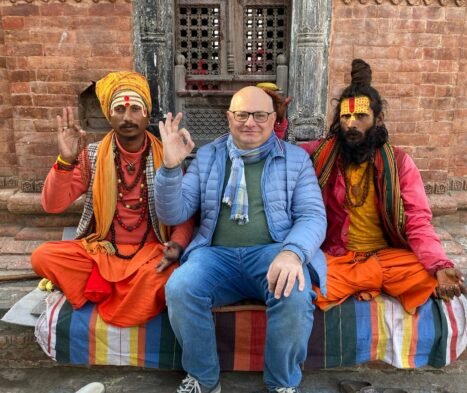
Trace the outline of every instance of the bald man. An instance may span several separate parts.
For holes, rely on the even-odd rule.
[[[277,138],[273,131],[276,115],[271,97],[260,88],[247,86],[233,96],[227,115],[230,133],[199,149],[185,176],[179,166],[193,148],[194,144],[187,129],[179,129],[182,113],[173,118],[169,113],[165,124],[159,123],[164,150],[163,165],[158,171],[155,178],[156,211],[160,220],[169,225],[180,224],[200,209],[201,219],[199,231],[181,258],[182,266],[173,273],[166,286],[166,294],[171,324],[183,351],[182,364],[188,374],[176,392],[221,392],[214,323],[211,309],[246,299],[259,299],[267,305],[267,328],[264,359],[264,380],[267,392],[298,392],[302,376],[300,365],[306,358],[308,341],[312,326],[315,294],[312,289],[312,283],[325,291],[326,265],[319,248],[325,237],[326,219],[320,190],[310,161],[304,151]]]

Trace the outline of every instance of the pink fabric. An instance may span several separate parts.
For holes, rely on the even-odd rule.
[[[455,266],[447,257],[440,241],[431,223],[432,216],[428,201],[420,174],[412,159],[402,149],[394,148],[400,182],[401,194],[404,205],[406,225],[406,235],[411,250],[429,273],[433,275],[438,270]],[[347,209],[342,208],[345,197],[345,185],[344,178],[340,170],[336,166],[330,176],[328,186],[323,194],[328,220],[328,225],[326,239],[322,246],[324,251],[334,256],[341,256],[347,253],[347,238],[349,226],[349,213]],[[312,141],[299,145],[311,155],[321,141]],[[381,167],[376,171],[379,179],[382,175]],[[381,208],[376,197],[375,203],[380,210]]]
[[[274,131],[276,135],[279,139],[284,139],[288,126],[288,121],[285,117],[281,120],[283,121],[277,121],[274,125]]]

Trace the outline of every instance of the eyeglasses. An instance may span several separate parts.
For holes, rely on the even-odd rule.
[[[270,114],[274,113],[275,111],[270,112],[260,111],[255,112],[239,111],[232,111],[228,110],[233,114],[235,120],[241,122],[246,122],[249,118],[251,114],[256,123],[263,123],[267,121]]]

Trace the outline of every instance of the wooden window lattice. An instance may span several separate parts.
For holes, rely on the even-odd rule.
[[[179,38],[177,51],[185,57],[186,61],[187,73],[194,75],[198,74],[203,75],[207,74],[211,75],[220,74],[220,10],[219,6],[201,6],[197,7],[185,6],[179,7]]]
[[[287,24],[286,7],[282,6],[277,7],[271,6],[267,7],[255,6],[246,6],[244,9],[244,45],[245,67],[246,73],[259,74],[275,74],[276,60],[277,56],[281,54],[286,54],[286,38]]]

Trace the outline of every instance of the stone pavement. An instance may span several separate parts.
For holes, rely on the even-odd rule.
[[[46,357],[35,342],[32,328],[21,327],[0,322],[0,393],[72,393],[89,382],[99,381],[105,384],[107,393],[144,393],[148,392],[163,393],[175,392],[177,386],[184,375],[179,372],[173,372],[124,367],[74,367],[57,365]],[[309,371],[304,374],[303,385],[305,392],[322,393],[338,393],[338,381],[345,379],[366,380],[378,387],[398,387],[406,389],[410,393],[467,393],[467,352],[452,365],[442,369],[425,368],[420,370],[398,370],[381,363],[375,363],[347,369],[337,369],[321,371]],[[52,228],[43,228],[39,231],[12,225],[0,225],[0,278],[16,274],[31,273],[29,259],[30,252],[45,240],[59,240],[62,232]],[[433,221],[437,232],[450,258],[456,262],[467,277],[467,210],[460,210],[454,214],[435,217]],[[261,373],[228,372],[222,374],[223,393],[248,392],[262,387]],[[33,289],[38,284],[37,280],[0,282],[0,313],[2,314],[21,297]]]

